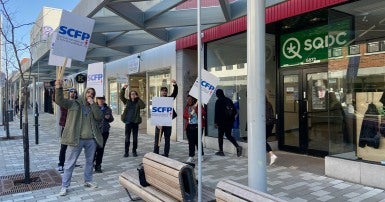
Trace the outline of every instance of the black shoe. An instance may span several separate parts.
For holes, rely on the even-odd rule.
[[[224,156],[226,155],[222,152],[224,151],[219,151],[214,154],[220,156]]]
[[[236,148],[237,152],[237,157],[243,156],[242,155],[242,149],[244,149],[240,146],[239,146]]]
[[[162,156],[167,157],[169,156],[165,154],[161,154],[163,155]]]
[[[125,153],[123,157],[128,157],[130,155],[127,153]]]
[[[135,157],[139,156],[137,154],[137,152],[133,152],[133,156]]]
[[[95,169],[95,173],[102,173],[102,171],[101,167],[96,167]]]

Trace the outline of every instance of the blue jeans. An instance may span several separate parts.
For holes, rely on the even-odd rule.
[[[62,187],[66,187],[67,188],[70,186],[72,174],[75,167],[76,162],[83,148],[84,148],[84,150],[85,158],[86,162],[84,170],[84,182],[91,182],[93,177],[93,161],[95,152],[97,145],[95,139],[80,139],[79,144],[78,146],[72,146],[68,145],[66,153],[66,159],[64,165],[64,172],[62,178]]]

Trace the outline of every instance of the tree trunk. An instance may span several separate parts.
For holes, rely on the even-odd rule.
[[[23,132],[23,136],[24,156],[24,160],[25,176],[24,183],[29,184],[31,180],[30,179],[30,165],[29,148],[29,144],[28,125],[28,111],[27,107],[28,107],[27,103],[28,99],[28,93],[27,95],[28,90],[27,86],[22,85],[24,86],[23,90],[24,110],[23,108],[24,114]]]

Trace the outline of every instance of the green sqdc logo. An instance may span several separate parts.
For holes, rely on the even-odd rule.
[[[312,63],[322,62],[328,59],[328,49],[332,47],[340,47],[345,45],[349,42],[350,36],[348,31],[349,29],[349,21],[344,21],[331,25],[326,25],[310,29],[300,31],[280,36],[280,66],[284,67]]]

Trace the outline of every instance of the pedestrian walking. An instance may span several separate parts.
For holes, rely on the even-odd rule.
[[[121,115],[121,119],[125,124],[125,144],[124,157],[128,157],[129,155],[130,139],[131,133],[132,131],[133,140],[133,144],[132,153],[135,158],[137,155],[138,135],[138,131],[139,125],[142,121],[142,119],[140,115],[140,110],[145,108],[145,103],[140,99],[138,94],[137,92],[133,90],[129,92],[129,99],[125,98],[125,93],[128,85],[124,85],[120,92],[120,98],[123,103],[125,107],[123,114]]]
[[[272,131],[274,127],[276,121],[274,113],[274,110],[271,103],[268,100],[267,96],[265,97],[266,101],[266,110],[265,114],[266,118],[266,152],[269,154],[270,158],[270,164],[268,165],[273,165],[277,158],[277,157],[273,152],[271,147],[267,141],[267,138],[272,135]]]
[[[114,121],[114,117],[113,117],[111,108],[106,104],[104,96],[100,97],[96,97],[97,103],[103,113],[103,117],[101,122],[100,123],[100,128],[103,138],[103,145],[101,148],[100,146],[96,148],[95,156],[94,161],[94,168],[96,173],[102,173],[102,171],[101,166],[105,148],[108,137],[109,137],[110,123]]]
[[[236,147],[236,153],[239,158],[242,154],[242,148],[233,137],[231,134],[233,123],[235,118],[236,112],[234,105],[231,99],[227,98],[224,94],[223,90],[221,89],[217,89],[216,92],[217,100],[215,104],[215,109],[214,126],[219,129],[218,130],[218,137],[219,151],[215,153],[216,155],[220,156],[224,156],[223,147],[223,140],[224,134],[228,140]]]
[[[64,165],[64,172],[62,176],[62,186],[59,195],[62,196],[66,195],[71,182],[72,174],[77,160],[83,148],[84,148],[85,160],[86,161],[84,171],[84,187],[97,188],[97,184],[92,182],[93,180],[93,162],[95,151],[97,146],[103,146],[103,138],[100,131],[99,124],[103,117],[103,114],[98,105],[94,101],[95,93],[96,95],[95,89],[91,88],[86,89],[84,95],[75,100],[65,99],[63,95],[63,80],[56,80],[55,85],[55,100],[58,105],[68,110],[66,123],[62,134],[61,143],[67,145],[66,159]]]
[[[67,146],[66,144],[61,144],[60,147],[59,157],[59,161],[57,169],[59,172],[63,173],[64,171],[63,166],[64,168],[65,157]],[[62,136],[65,125],[67,117],[67,109],[62,107],[60,107],[60,111],[61,113],[59,121],[59,124],[61,128],[61,138]],[[68,91],[68,99],[73,100],[78,98],[76,89],[72,88],[71,87]]]
[[[186,162],[190,163],[195,161],[194,157],[195,155],[195,149],[196,147],[198,151],[198,129],[199,131],[198,122],[198,104],[197,99],[191,96],[192,95],[188,95],[187,94],[186,105],[184,109],[183,117],[185,121],[184,129],[185,129],[188,141],[189,151],[189,157]],[[205,122],[204,117],[206,116],[206,112],[204,107],[202,105],[201,109],[202,121],[202,128],[201,126],[202,133],[205,126]],[[202,157],[204,154],[203,147],[203,143],[202,146]],[[202,159],[203,161],[203,156]]]
[[[153,152],[159,155],[160,141],[163,133],[165,143],[164,144],[164,152],[163,156],[167,157],[169,156],[170,144],[170,140],[172,128],[171,126],[156,126],[155,131],[154,149]],[[172,97],[175,99],[178,93],[178,87],[176,81],[172,78],[171,82],[173,86],[173,90],[172,94],[168,97]],[[160,92],[160,96],[163,97],[167,97],[168,91],[168,87],[161,87]],[[172,118],[174,119],[177,115],[174,109],[173,110],[173,114]]]

